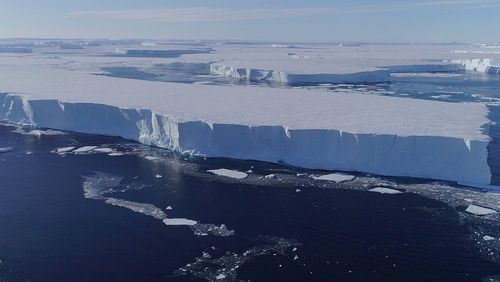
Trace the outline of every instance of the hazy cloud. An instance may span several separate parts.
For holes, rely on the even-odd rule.
[[[71,13],[71,15],[86,16],[93,16],[114,19],[156,22],[169,22],[173,23],[192,22],[209,22],[226,21],[249,20],[284,18],[307,16],[323,16],[345,14],[368,13],[377,13],[401,11],[414,10],[427,7],[459,7],[474,8],[483,7],[500,4],[500,0],[438,0],[436,1],[430,1],[400,4],[361,5],[359,6],[343,6],[323,8],[294,8],[272,9],[246,9],[224,8],[199,7],[185,8],[143,9],[127,10],[84,11],[78,11]]]

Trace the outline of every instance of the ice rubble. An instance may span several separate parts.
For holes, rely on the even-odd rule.
[[[173,226],[188,226],[196,236],[205,236],[209,234],[216,236],[226,237],[235,235],[235,231],[229,229],[223,224],[218,225],[214,224],[206,224],[197,222],[197,221],[185,218],[169,218],[163,210],[152,204],[130,201],[113,197],[112,195],[130,190],[139,190],[147,186],[136,183],[128,183],[124,188],[121,184],[124,178],[103,173],[97,172],[93,175],[83,177],[84,179],[82,186],[85,198],[96,200],[101,200],[110,205],[126,208],[134,212],[143,214],[154,218],[161,221],[166,225]],[[167,208],[166,210],[172,210]]]
[[[63,59],[59,66],[54,60],[41,57],[28,56],[14,58],[0,57],[0,120],[85,133],[119,136],[151,145],[207,156],[279,162],[302,167],[346,171],[359,171],[383,175],[420,177],[456,181],[475,184],[490,184],[491,173],[487,163],[489,138],[486,131],[490,122],[487,118],[488,111],[485,105],[469,103],[458,104],[388,97],[361,95],[350,93],[327,93],[319,90],[283,89],[259,87],[196,85],[124,79],[93,75],[82,66],[95,58],[82,58],[78,68],[69,68]],[[339,74],[347,74],[359,71],[374,71],[378,68],[353,66]],[[328,67],[328,60],[313,69],[305,69],[305,74]],[[287,66],[291,72],[301,64]],[[202,56],[216,56],[211,53]]]

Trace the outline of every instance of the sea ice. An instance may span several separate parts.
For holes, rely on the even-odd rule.
[[[167,225],[179,225],[192,226],[197,224],[197,221],[192,220],[183,218],[165,218],[164,220],[163,218],[163,223],[165,223]]]
[[[267,174],[269,175],[265,175],[264,178],[265,179],[273,179],[277,178],[276,174]]]
[[[97,146],[85,146],[81,147],[73,151],[73,153],[77,154],[82,153],[86,153],[91,151],[97,148]]]
[[[56,148],[55,151],[57,153],[66,153],[75,149],[75,147],[73,146],[68,146],[70,147],[66,147]]]
[[[332,174],[328,174],[320,176],[311,176],[314,180],[329,181],[335,182],[336,183],[340,183],[350,181],[354,179],[356,177],[355,176],[342,173],[330,173]]]
[[[394,189],[383,187],[377,187],[370,189],[367,191],[374,192],[385,194],[398,194],[402,193],[401,191]]]
[[[483,236],[483,240],[486,241],[492,241],[496,239],[497,238],[488,235],[484,235],[486,236]]]
[[[485,215],[497,213],[497,211],[492,209],[475,205],[471,204],[467,207],[466,211],[472,214],[479,215]]]
[[[12,151],[14,149],[11,147],[0,147],[0,153],[4,153]]]
[[[225,169],[215,169],[213,170],[207,170],[207,172],[220,176],[222,176],[237,179],[243,179],[249,176],[247,175],[249,174],[235,170]]]
[[[97,148],[92,151],[102,153],[106,153],[110,154],[114,152],[115,151],[111,148],[101,147],[103,148]]]

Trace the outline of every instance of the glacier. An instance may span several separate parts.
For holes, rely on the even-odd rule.
[[[180,152],[210,157],[224,157],[284,163],[295,166],[318,169],[361,172],[392,176],[406,176],[454,181],[474,185],[488,185],[491,181],[491,172],[488,163],[489,128],[488,109],[484,103],[452,103],[349,93],[326,92],[316,89],[305,89],[187,84],[119,78],[100,75],[100,65],[130,65],[175,64],[186,68],[210,67],[211,71],[230,76],[236,75],[243,79],[267,80],[294,83],[333,81],[383,81],[395,72],[463,71],[469,68],[462,62],[453,62],[438,58],[459,57],[464,55],[439,49],[423,60],[424,50],[417,49],[409,58],[398,58],[393,46],[382,52],[378,46],[367,52],[356,47],[336,47],[329,51],[320,50],[317,54],[308,49],[294,48],[295,55],[288,54],[286,48],[268,48],[274,51],[258,49],[242,54],[233,47],[222,46],[209,53],[187,54],[177,58],[149,58],[99,57],[84,55],[73,55],[68,58],[53,56],[32,55],[0,56],[0,120],[40,127],[94,134],[117,136]],[[396,58],[389,59],[389,55],[394,53]],[[252,56],[256,56],[259,60],[251,61]],[[362,79],[360,74],[366,75],[367,79]]]

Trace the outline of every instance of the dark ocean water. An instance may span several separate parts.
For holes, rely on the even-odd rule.
[[[117,138],[76,134],[52,135],[36,135],[13,133],[14,127],[0,126],[0,147],[12,146],[15,150],[0,154],[0,274],[2,281],[201,281],[220,278],[259,281],[478,281],[486,277],[500,274],[500,264],[480,252],[471,236],[472,230],[485,229],[494,235],[500,229],[483,222],[475,223],[462,216],[460,210],[443,202],[411,193],[389,195],[339,187],[319,187],[294,179],[297,173],[319,173],[311,171],[264,163],[223,159],[188,159],[159,149],[149,148]],[[114,183],[110,196],[136,203],[148,203],[160,208],[170,217],[187,218],[216,226],[223,224],[235,233],[231,236],[197,236],[189,226],[168,226],[153,217],[124,207],[111,205],[102,200],[84,197],[83,183],[99,184],[95,179],[107,179]],[[244,183],[207,174],[206,169],[229,168],[244,171],[252,168],[254,175],[279,174],[284,180],[268,186],[258,176]],[[125,154],[118,156],[103,154],[55,154],[52,149],[70,146],[82,147],[89,145],[112,148]],[[397,179],[402,183],[411,184],[419,180]],[[285,181],[289,175],[293,181]]]

